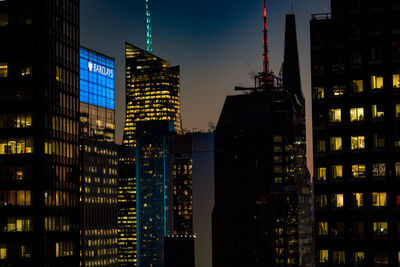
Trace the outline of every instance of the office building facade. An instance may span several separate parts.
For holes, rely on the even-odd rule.
[[[114,59],[87,48],[81,47],[80,52],[80,135],[81,191],[80,199],[81,209],[81,266],[118,266],[117,239],[117,214],[118,210],[117,195],[117,147],[115,143],[115,123],[114,116],[115,94]]]
[[[311,49],[313,104],[313,121],[315,212],[316,256],[317,266],[398,266],[400,262],[400,221],[399,217],[400,197],[400,153],[399,113],[400,107],[399,92],[400,58],[400,26],[398,18],[400,11],[400,1],[353,1],[331,0],[332,14],[314,15],[311,21]]]
[[[136,166],[134,162],[136,150],[132,147],[121,145],[118,148],[118,258],[119,266],[137,266],[137,226],[136,203]]]
[[[172,264],[187,264],[183,266],[193,266],[189,264],[195,264],[195,266],[212,266],[212,261],[211,257],[212,251],[211,224],[212,211],[214,204],[214,136],[213,132],[197,132],[195,133],[188,133],[181,135],[175,135],[170,137],[170,142],[169,156],[171,181],[172,185],[171,190],[171,226],[168,234],[168,241],[165,245],[165,257],[171,259],[167,261]],[[176,256],[181,247],[185,247],[184,258],[173,261],[174,257],[166,254],[171,253]]]
[[[253,88],[250,93],[227,97],[215,132],[215,203],[212,219],[213,267],[234,266],[312,266],[311,248],[312,244],[310,179],[306,164],[305,139],[305,103],[301,89],[297,48],[297,41],[294,15],[287,15],[286,20],[285,54],[283,80],[278,83],[268,70],[258,76],[260,88]]]
[[[79,0],[51,1],[0,1],[0,32],[1,36],[0,51],[0,185],[1,226],[0,231],[0,266],[79,266],[79,80]]]
[[[135,142],[136,123],[140,121],[174,121],[174,131],[180,132],[182,128],[180,101],[180,66],[170,66],[168,62],[133,45],[125,42],[126,68],[126,118],[124,132],[123,145],[134,146]]]

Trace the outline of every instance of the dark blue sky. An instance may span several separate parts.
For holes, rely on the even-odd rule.
[[[233,94],[234,85],[253,85],[252,73],[262,70],[262,60],[263,0],[151,0],[151,7],[154,54],[169,60],[171,65],[181,65],[181,86],[183,127],[187,129],[207,129],[210,121],[216,125],[226,95]],[[125,108],[124,67],[124,42],[127,41],[145,49],[145,0],[81,0],[81,43],[85,46],[116,58],[117,77],[116,88],[116,105],[117,141],[121,142]],[[311,118],[310,94],[309,25],[311,14],[330,12],[330,0],[294,0],[294,13],[296,14],[303,90],[307,100],[307,117]],[[291,0],[268,0],[270,54],[271,68],[278,74],[283,56],[285,14],[291,13]],[[308,130],[309,141],[312,135]]]

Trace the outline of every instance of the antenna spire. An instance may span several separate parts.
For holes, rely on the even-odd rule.
[[[149,1],[151,0],[146,0],[146,49],[148,53],[152,53],[153,51],[152,37],[151,22],[150,10],[149,5]]]
[[[268,34],[267,21],[266,0],[264,0],[264,55],[263,53],[264,61],[263,59],[264,67],[264,71],[265,73],[269,73],[269,67],[268,42]]]

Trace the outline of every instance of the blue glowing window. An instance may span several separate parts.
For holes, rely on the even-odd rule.
[[[110,109],[115,110],[115,67],[114,60],[81,47],[80,52],[80,101],[86,103]]]

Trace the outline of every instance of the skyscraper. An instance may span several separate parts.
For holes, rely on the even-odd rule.
[[[114,117],[115,95],[115,74],[114,59],[89,49],[81,47],[80,52],[80,135],[81,189],[81,266],[118,266],[117,239],[117,214],[118,210],[117,199],[117,147],[115,143],[115,121]]]
[[[137,228],[136,199],[136,168],[134,160],[135,158],[135,148],[121,145],[118,148],[118,256],[119,266],[137,266]]]
[[[336,0],[331,2],[332,14],[313,15],[311,22],[311,46],[313,109],[314,169],[316,252],[317,266],[398,266],[400,262],[400,221],[399,217],[400,197],[400,134],[399,130],[400,92],[400,46],[399,1],[388,1],[356,0],[350,1]]]
[[[79,139],[79,0],[41,0],[37,1],[15,0],[0,2],[0,156],[0,214],[0,265],[13,266],[79,266],[79,163],[78,159]]]
[[[168,62],[133,45],[125,42],[126,64],[126,117],[123,141],[124,145],[135,146],[135,141],[136,123],[140,121],[174,121],[174,131],[180,132],[182,128],[181,118],[180,97],[180,79],[179,66],[175,66],[171,67]]]
[[[171,136],[170,141],[169,156],[171,181],[172,185],[171,190],[171,203],[170,208],[172,224],[168,233],[169,237],[165,245],[173,248],[166,248],[166,253],[174,252],[178,255],[184,253],[180,259],[175,259],[175,262],[184,266],[190,266],[194,255],[195,266],[212,266],[212,261],[211,256],[212,252],[211,227],[211,216],[214,203],[214,135],[212,132],[199,132]],[[194,251],[190,251],[193,245],[189,245],[194,243]],[[166,259],[170,256],[166,254]],[[185,246],[185,250],[181,249]],[[177,258],[178,256],[169,258]]]
[[[136,188],[137,214],[137,244],[138,266],[147,266],[160,267],[164,266],[164,238],[167,234],[171,226],[171,215],[170,210],[171,204],[171,182],[169,178],[168,150],[169,144],[169,136],[174,133],[174,123],[169,121],[147,121],[147,122],[137,122],[136,141],[136,176],[137,184]]]
[[[236,88],[239,90],[251,90],[250,93],[227,97],[215,132],[215,204],[212,221],[213,255],[213,267],[234,266],[312,266],[311,250],[312,244],[310,179],[306,165],[305,148],[305,105],[300,82],[296,32],[294,15],[286,15],[285,60],[283,66],[283,77],[275,77],[267,66],[257,78],[257,89]]]

